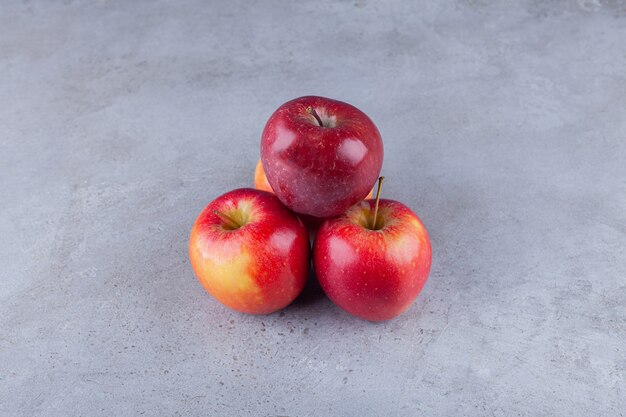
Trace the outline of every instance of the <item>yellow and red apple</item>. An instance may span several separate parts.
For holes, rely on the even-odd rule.
[[[260,158],[256,165],[254,176],[254,188],[257,189],[274,193],[274,192],[269,183],[266,176]]]
[[[310,265],[308,232],[302,221],[282,204],[276,196],[268,192],[250,189],[237,189],[224,194],[213,201],[201,212],[192,228],[189,245],[189,255],[194,272],[202,285],[214,298],[231,309],[250,314],[267,314],[278,310],[288,305],[300,294],[306,282]]]

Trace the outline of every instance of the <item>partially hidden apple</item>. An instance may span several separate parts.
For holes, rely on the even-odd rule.
[[[259,159],[256,166],[254,176],[254,188],[257,189],[274,193],[274,192],[269,183],[266,176],[260,159]]]
[[[250,314],[268,314],[287,306],[300,294],[306,282],[310,266],[308,233],[302,221],[282,204],[276,196],[268,192],[244,188],[231,191],[215,199],[201,212],[192,228],[189,243],[189,255],[194,272],[202,285],[214,298],[231,309]]]
[[[339,215],[368,195],[380,172],[383,160],[383,144],[378,129],[369,117],[352,105],[339,101],[317,96],[306,96],[289,101],[278,108],[267,121],[261,139],[261,160],[269,184],[281,201],[288,207],[298,213],[323,218]]]
[[[321,287],[331,300],[341,308],[355,316],[369,321],[383,321],[396,317],[407,309],[419,294],[427,279],[431,264],[431,247],[428,234],[420,219],[406,206],[396,201],[380,199],[381,177],[377,199],[363,201],[340,216],[327,220],[318,231],[313,250],[314,268]]]

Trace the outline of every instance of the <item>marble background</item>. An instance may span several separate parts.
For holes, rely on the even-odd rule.
[[[0,1],[0,415],[9,416],[209,415],[214,416],[617,416],[626,413],[626,4],[622,1],[305,1]],[[312,279],[303,295],[285,311],[260,318],[230,312],[204,293],[190,269],[186,245],[192,222],[206,203],[230,189],[251,185],[262,129],[271,112],[284,101],[310,93],[352,102],[378,124],[385,144],[386,197],[402,201],[419,214],[431,234],[434,256],[430,280],[410,311],[391,322],[376,325],[350,317],[331,304]]]

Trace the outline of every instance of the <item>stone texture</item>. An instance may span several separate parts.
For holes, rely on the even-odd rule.
[[[320,1],[316,2],[20,1],[0,1],[0,412],[3,416],[211,415],[216,416],[462,416],[619,416],[626,408],[626,1],[470,1],[426,2]],[[418,213],[430,231],[434,254],[431,278],[413,307],[403,316],[381,325],[360,321],[341,312],[325,298],[313,280],[293,306],[271,316],[251,317],[228,311],[203,292],[187,263],[188,230],[202,207],[224,191],[251,185],[264,121],[281,102],[305,94],[324,95],[354,103],[377,122],[385,143],[386,197],[403,201]]]

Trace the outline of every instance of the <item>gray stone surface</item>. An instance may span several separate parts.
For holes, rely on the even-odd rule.
[[[21,1],[0,1],[0,416],[210,415],[215,416],[464,416],[624,416],[626,411],[626,5],[625,1],[519,1],[377,2],[369,1],[231,2]],[[261,131],[268,116],[281,102],[309,93],[350,101],[370,115],[380,128],[385,144],[386,197],[403,201],[418,213],[431,233],[434,255],[430,280],[409,312],[383,325],[356,320],[332,305],[312,280],[302,297],[282,312],[260,318],[229,312],[205,293],[192,274],[186,251],[188,232],[201,207],[225,191],[251,184]]]

